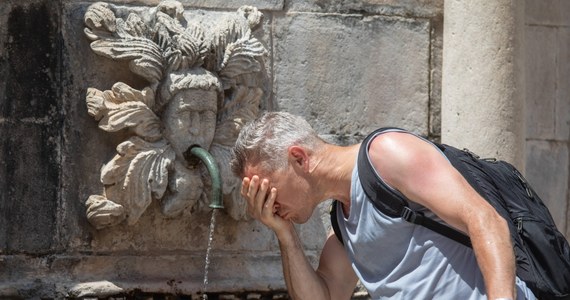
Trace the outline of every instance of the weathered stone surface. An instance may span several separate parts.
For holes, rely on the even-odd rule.
[[[199,8],[222,9],[229,9],[234,10],[244,5],[254,6],[258,8],[258,9],[271,11],[276,10],[283,10],[285,0],[234,0],[230,1],[224,0],[177,0],[180,2],[186,7],[191,8]],[[163,0],[117,0],[112,3],[123,4],[134,4],[148,6],[155,6]],[[96,3],[98,0],[89,0]]]
[[[402,126],[423,134],[427,134],[429,89],[429,22],[422,20],[382,17],[364,17],[360,15],[332,15],[295,13],[276,20],[274,43],[275,51],[275,97],[278,109],[304,116],[320,134],[363,135],[381,125],[391,125]]]
[[[429,112],[429,137],[438,140],[441,138],[441,104],[442,79],[443,33],[443,20],[433,20],[430,34],[431,38],[430,49],[431,58],[430,59],[430,89]]]
[[[524,6],[509,0],[498,0],[486,3],[470,1],[446,1],[444,21],[442,83],[442,142],[468,148],[482,156],[503,159],[520,168],[524,165],[524,54]]]
[[[561,25],[563,19],[567,19],[565,15],[561,9],[562,3],[569,1],[564,0],[525,0],[526,20],[526,24],[539,25]]]
[[[15,120],[25,118],[44,118],[49,112],[54,113],[58,112],[57,83],[58,59],[56,33],[57,35],[57,17],[47,1],[24,6],[14,6],[7,16],[6,35],[1,41],[3,50],[2,62],[2,70],[5,76],[2,82],[2,100],[0,104],[0,117],[11,118]]]
[[[63,237],[62,242],[68,249],[85,249],[90,251],[90,244],[92,239],[91,232],[94,228],[87,222],[85,202],[90,195],[103,193],[103,187],[100,183],[100,170],[104,163],[111,159],[115,153],[116,146],[129,137],[126,132],[118,132],[106,137],[97,126],[97,122],[90,117],[85,99],[87,87],[95,87],[101,89],[108,88],[118,81],[122,81],[132,86],[144,88],[144,81],[131,73],[127,63],[115,63],[102,59],[90,50],[89,41],[85,36],[84,29],[84,16],[90,3],[79,3],[71,2],[62,4],[62,39],[63,63],[66,76],[62,79],[63,89],[63,99],[66,116],[63,126],[63,138],[66,142],[61,145],[63,173],[61,191],[63,208],[59,213],[63,221],[61,231]]]
[[[101,168],[101,183],[105,185],[103,195],[91,195],[86,202],[88,220],[97,229],[118,225],[124,221],[133,226],[153,201],[158,201],[165,216],[178,217],[184,213],[202,212],[207,205],[200,204],[207,201],[203,195],[209,180],[203,164],[195,157],[196,163],[191,162],[189,151],[194,146],[200,147],[210,160],[216,162],[221,174],[218,201],[224,196],[228,203],[226,210],[235,219],[244,219],[246,210],[235,194],[240,181],[228,170],[230,150],[242,126],[258,115],[264,85],[259,73],[264,70],[261,62],[267,54],[265,47],[251,32],[261,24],[262,14],[256,7],[244,6],[233,12],[187,19],[182,4],[176,1],[165,1],[152,8],[138,12],[128,11],[121,13],[122,8],[103,2],[92,4],[85,13],[85,35],[90,41],[91,50],[103,58],[129,62],[129,70],[146,81],[144,88],[137,88],[121,81],[115,82],[109,90],[100,90],[94,87],[88,87],[86,98],[89,115],[99,122],[99,128],[108,132],[128,131],[131,135],[117,146],[117,154]]]
[[[14,102],[9,110],[21,112],[28,122],[22,125],[2,120],[1,132],[6,136],[17,126],[26,128],[17,131],[28,137],[24,146],[35,150],[17,158],[19,166],[23,165],[23,156],[31,169],[26,171],[29,178],[45,171],[41,168],[35,168],[35,153],[50,146],[60,161],[54,164],[52,160],[46,159],[41,161],[53,171],[63,170],[56,177],[62,180],[50,183],[40,199],[21,195],[28,199],[18,202],[18,217],[37,220],[34,228],[40,235],[20,238],[27,245],[13,243],[14,232],[19,230],[19,226],[8,227],[17,216],[5,217],[5,208],[14,206],[13,200],[5,201],[5,194],[15,199],[9,189],[1,188],[0,245],[2,254],[6,253],[6,241],[11,240],[9,247],[32,252],[35,248],[53,248],[53,237],[57,235],[57,243],[62,245],[58,253],[34,258],[10,255],[0,257],[0,282],[9,282],[11,287],[2,290],[13,295],[39,295],[38,290],[48,291],[46,298],[53,297],[54,293],[62,298],[75,284],[106,280],[127,291],[140,290],[156,292],[194,294],[202,288],[205,255],[211,215],[207,212],[194,219],[184,218],[172,219],[161,215],[159,204],[153,203],[141,217],[137,225],[118,229],[96,231],[86,221],[84,201],[92,194],[101,194],[100,167],[114,155],[116,146],[130,136],[123,131],[107,135],[102,134],[95,121],[88,115],[88,108],[85,102],[86,88],[107,89],[120,80],[139,90],[145,86],[144,80],[130,73],[128,64],[102,60],[92,52],[83,31],[83,17],[91,2],[64,2],[62,6],[60,56],[58,62],[63,64],[54,69],[61,71],[60,85],[61,97],[56,107],[41,115],[25,109],[25,102]],[[219,212],[215,229],[210,270],[210,291],[284,290],[277,242],[273,232],[259,222],[249,220],[238,222],[230,219],[226,212]],[[302,234],[312,264],[316,265],[318,252],[327,231],[318,218],[303,226]],[[46,143],[44,132],[33,128],[59,131],[63,123],[63,135]],[[12,152],[25,140],[15,136],[11,143],[4,142],[1,149]],[[270,45],[271,35],[268,28],[252,33],[266,44]],[[9,161],[2,158],[0,182],[11,182],[4,180],[14,168],[3,168]],[[188,11],[189,18],[205,18],[206,11]],[[54,198],[53,202],[45,202],[55,190],[60,194],[62,199]],[[271,16],[264,19],[264,27],[270,28]],[[128,5],[119,9],[123,13],[132,7]],[[263,103],[262,107],[271,108],[273,104]],[[43,183],[35,186],[36,191],[44,187]],[[6,73],[7,68],[1,67],[0,72]],[[0,53],[10,51],[5,46]],[[218,16],[224,12],[211,12]],[[78,256],[70,253],[86,253]],[[269,62],[264,68],[271,69]],[[36,210],[25,211],[28,207]],[[5,56],[0,58],[1,65]]]
[[[554,139],[560,141],[567,140],[570,136],[570,89],[568,83],[568,77],[570,73],[568,45],[570,44],[570,29],[562,27],[558,28],[548,26],[527,26],[527,74],[526,99],[527,137],[533,139]],[[543,46],[552,44],[559,46],[554,49],[550,49]]]
[[[536,139],[553,139],[555,136],[555,121],[557,78],[557,73],[552,71],[557,69],[557,51],[552,51],[544,47],[544,45],[557,44],[557,37],[556,30],[550,27],[538,26],[526,26],[527,43],[526,58],[526,131],[527,138]]]
[[[431,17],[442,14],[443,10],[443,0],[413,0],[409,1],[389,0],[351,0],[347,1],[341,0],[293,0],[288,3],[287,8],[291,11],[330,12],[357,13],[368,13],[384,15],[410,16]]]
[[[56,241],[57,212],[59,195],[58,189],[60,182],[60,160],[59,151],[61,115],[61,105],[57,80],[59,75],[59,58],[57,46],[57,15],[52,5],[47,1],[37,1],[32,3],[11,6],[2,10],[2,21],[6,25],[2,32],[0,59],[0,73],[4,75],[0,87],[0,134],[3,138],[0,156],[0,252],[16,253],[20,252],[39,253],[51,251]]]
[[[204,212],[204,218],[192,221],[185,215],[175,220],[162,216],[154,204],[143,215],[141,224],[112,232],[106,232],[89,236],[89,225],[85,223],[85,209],[81,202],[85,201],[90,195],[100,193],[98,172],[102,164],[112,157],[116,146],[129,136],[122,132],[106,135],[96,128],[97,124],[87,113],[87,107],[84,101],[77,101],[85,97],[85,87],[90,86],[101,88],[112,86],[114,82],[123,81],[132,86],[144,86],[144,83],[128,72],[128,65],[102,59],[93,54],[89,47],[89,40],[85,38],[81,26],[71,26],[75,24],[82,24],[83,16],[88,8],[86,4],[70,4],[64,8],[64,24],[70,24],[63,29],[69,59],[67,63],[71,73],[66,100],[69,117],[64,134],[69,143],[64,145],[65,153],[64,158],[67,171],[65,175],[64,198],[69,209],[64,212],[68,218],[66,229],[70,237],[70,243],[83,247],[99,249],[105,251],[119,251],[133,247],[140,250],[151,249],[205,249],[210,213]],[[226,235],[229,248],[235,247],[245,249],[250,245],[255,245],[265,249],[275,242],[272,232],[268,234],[266,229],[261,229],[268,238],[261,238],[263,242],[252,243],[254,239],[259,237],[257,230],[258,225],[247,222],[236,226],[224,212],[218,218],[218,224],[228,223],[230,230]],[[204,12],[191,12],[188,19],[205,18]],[[243,242],[240,234],[234,233],[239,230],[252,234],[244,234]],[[214,19],[224,15],[220,13],[214,13]],[[254,33],[265,37],[264,31]]]
[[[569,219],[570,221],[570,210],[566,215],[566,231],[565,235],[567,240],[570,241],[570,225],[568,221]],[[568,202],[570,206],[570,193],[568,193],[568,197],[566,198],[567,204]],[[562,233],[564,234],[564,228],[559,228]]]
[[[568,143],[564,143],[544,141],[527,141],[527,150],[526,177],[536,191],[549,209],[560,231],[564,233],[567,226],[568,195],[569,173],[569,154]]]
[[[570,88],[567,83],[570,76],[569,56],[570,34],[568,27],[570,20],[566,16],[570,10],[570,2],[562,0],[549,0],[545,1],[531,0],[526,0],[526,54],[527,58],[526,75],[526,90],[527,164],[526,169],[527,175],[537,191],[542,194],[559,226],[560,231],[570,238],[570,225],[567,221],[570,217],[570,211],[567,207],[570,201],[568,170],[568,151],[570,136]]]
[[[570,26],[570,18],[568,18],[566,17],[570,11],[570,1],[563,0],[559,0],[560,2],[560,9],[561,21],[560,25],[565,26]]]
[[[557,76],[557,94],[556,111],[555,136],[557,140],[570,140],[570,86],[569,82],[570,74],[570,28],[566,27],[560,27],[558,30],[558,52],[557,65],[558,69]],[[569,5],[566,11],[570,11],[570,5]]]
[[[4,286],[0,285],[0,298],[9,299],[19,299],[20,297],[18,290],[15,287],[11,286]]]
[[[12,124],[6,122],[0,125],[0,135],[4,136],[2,151],[0,153],[0,166],[3,170],[0,174],[0,191],[2,206],[2,212],[0,216],[4,240],[3,250],[10,253],[26,252],[39,253],[50,251],[56,240],[57,226],[57,215],[60,166],[57,150],[58,134],[54,127],[35,124]]]
[[[97,282],[81,283],[76,285],[72,287],[69,291],[69,296],[78,298],[87,297],[105,297],[119,294],[125,290],[108,281],[95,281]]]
[[[102,255],[92,254],[88,255],[72,254],[58,256],[36,257],[21,255],[0,256],[0,265],[3,269],[0,273],[0,291],[12,295],[19,295],[27,299],[42,295],[46,298],[62,299],[73,295],[77,292],[87,292],[86,288],[77,290],[77,287],[102,287],[97,282],[106,281],[105,285],[115,290],[122,289],[125,294],[136,290],[153,293],[164,293],[180,295],[196,295],[203,291],[204,269],[204,252],[189,253],[175,252],[161,254],[145,255],[124,252],[111,255]],[[285,283],[282,278],[281,257],[276,251],[250,251],[244,252],[223,251],[212,252],[207,292],[231,292],[285,290]],[[315,266],[318,261],[318,253],[309,249],[306,253],[310,263]],[[101,298],[109,297],[110,289],[90,290],[90,295],[96,294]],[[2,283],[11,283],[7,287]]]
[[[151,204],[135,226],[116,227],[97,231],[86,221],[84,201],[91,195],[101,193],[100,170],[103,164],[113,157],[116,146],[130,136],[127,132],[121,131],[106,135],[97,128],[97,122],[90,118],[85,100],[87,87],[107,89],[120,80],[139,90],[146,85],[145,81],[130,73],[128,64],[101,59],[91,51],[88,40],[84,35],[83,17],[90,3],[67,2],[63,4],[62,16],[63,62],[66,72],[63,79],[63,107],[65,112],[63,145],[61,144],[62,161],[61,204],[63,209],[58,211],[60,240],[67,250],[85,253],[103,253],[103,255],[88,255],[63,258],[57,255],[51,258],[55,262],[49,266],[30,266],[29,270],[36,269],[35,276],[45,274],[46,282],[62,282],[74,280],[61,289],[66,291],[78,282],[89,282],[107,280],[126,290],[142,289],[151,292],[178,292],[188,294],[196,293],[202,288],[204,264],[210,219],[210,213],[206,211],[192,219],[185,215],[179,218],[170,218],[162,215],[158,203]],[[218,214],[212,249],[209,291],[240,291],[246,289],[284,289],[278,252],[278,246],[274,233],[260,222],[249,220],[238,222],[231,219],[226,212],[222,211]],[[316,265],[316,250],[322,246],[327,231],[317,218],[303,226],[302,233],[312,263]],[[265,44],[270,44],[271,36],[269,31],[271,18],[267,17],[263,26],[268,29],[258,29],[252,33]],[[207,13],[203,11],[185,11],[187,19],[206,18]],[[11,260],[7,265],[16,274],[17,265],[22,266],[28,264]],[[118,8],[123,14],[132,7],[126,6]],[[136,282],[124,282],[123,278],[137,278]],[[221,16],[223,12],[212,12],[213,16]],[[262,107],[270,108],[272,104],[262,103]],[[264,67],[269,71],[272,65],[268,63]],[[127,258],[123,253],[131,253]]]
[[[185,0],[180,1],[185,5],[192,7],[213,8],[233,9],[237,9],[243,5],[249,5],[254,6],[262,10],[282,10],[284,6],[284,0],[239,0],[235,1],[219,0]]]

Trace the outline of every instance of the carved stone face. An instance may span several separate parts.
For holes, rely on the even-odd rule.
[[[217,92],[214,90],[186,89],[176,94],[168,103],[163,113],[162,120],[164,131],[164,135],[171,144],[178,158],[182,160],[184,152],[188,150],[190,146],[197,145],[205,149],[209,149],[214,136],[216,124],[217,102]]]
[[[258,115],[264,81],[262,60],[268,53],[267,49],[252,33],[252,29],[260,25],[262,14],[256,8],[245,6],[232,13],[207,15],[203,18],[212,18],[212,22],[203,23],[198,19],[189,23],[185,18],[183,4],[174,1],[161,1],[154,13],[148,9],[132,11],[126,20],[115,14],[117,6],[102,2],[91,4],[85,14],[85,34],[91,42],[90,47],[98,55],[118,61],[128,62],[129,70],[149,83],[141,91],[122,82],[115,83],[111,90],[88,89],[86,100],[89,114],[99,122],[99,128],[110,133],[126,129],[133,134],[117,146],[117,153],[101,170],[101,182],[106,186],[104,195],[92,195],[86,203],[89,222],[99,229],[116,225],[124,221],[131,225],[135,224],[154,200],[160,200],[164,215],[174,216],[199,202],[203,195],[202,168],[197,167],[199,162],[187,152],[191,146],[197,145],[209,151],[218,163],[222,174],[225,195],[233,197],[226,210],[233,219],[246,219],[246,206],[233,187],[240,184],[241,178],[232,177],[228,168],[232,141],[236,140],[240,127]],[[225,112],[218,116],[218,110]]]

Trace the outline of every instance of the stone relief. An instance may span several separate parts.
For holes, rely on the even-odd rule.
[[[235,219],[246,218],[244,203],[239,198],[239,179],[234,177],[229,169],[230,150],[242,126],[257,115],[263,94],[263,58],[268,53],[261,42],[252,35],[252,30],[260,26],[262,15],[255,7],[244,6],[233,13],[218,13],[212,16],[185,19],[183,5],[176,1],[163,1],[155,7],[135,12],[123,12],[117,7],[101,1],[90,6],[84,16],[86,36],[91,40],[91,48],[96,54],[117,61],[128,61],[130,71],[147,81],[149,85],[140,90],[118,81],[108,90],[103,91],[92,87],[88,88],[86,98],[89,115],[99,122],[99,128],[107,132],[127,130],[130,137],[117,146],[115,156],[102,167],[100,179],[104,187],[104,195],[91,195],[86,202],[88,220],[97,230],[124,222],[134,225],[153,201],[158,201],[164,216],[172,217],[207,209],[205,191],[208,187],[209,179],[204,167],[187,158],[190,146],[197,145],[209,151],[218,163],[222,175],[224,200],[227,212]]]

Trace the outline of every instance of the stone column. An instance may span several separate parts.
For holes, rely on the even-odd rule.
[[[523,67],[524,1],[501,0],[487,1],[468,1],[444,0],[444,23],[442,85],[442,142],[461,147],[465,147],[485,157],[496,157],[511,162],[522,170],[524,166],[524,76]]]

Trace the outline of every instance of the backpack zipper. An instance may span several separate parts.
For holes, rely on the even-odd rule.
[[[520,235],[522,233],[523,225],[523,217],[518,217],[513,221],[515,221],[517,228],[517,233]]]

